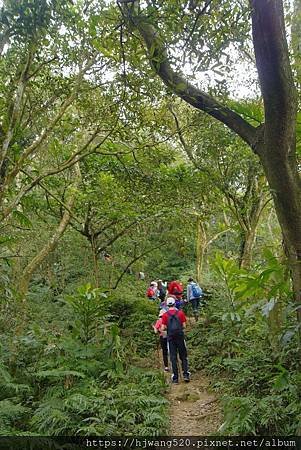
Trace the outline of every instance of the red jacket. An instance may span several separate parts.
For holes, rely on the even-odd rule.
[[[179,319],[182,324],[184,324],[186,321],[186,317],[183,311],[179,310],[175,309],[177,308],[171,308],[173,309],[169,309],[169,311],[163,314],[162,319],[162,324],[166,326],[168,325],[168,322],[170,314],[175,314],[177,313]]]
[[[183,284],[179,281],[176,280],[169,283],[167,288],[168,292],[168,294],[173,295],[178,299],[182,299],[183,293]]]

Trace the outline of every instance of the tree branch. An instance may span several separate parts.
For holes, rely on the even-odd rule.
[[[168,57],[167,51],[159,34],[152,24],[151,24],[141,15],[137,15],[134,7],[124,8],[129,20],[138,30],[144,41],[148,50],[148,56],[152,67],[169,89],[188,103],[198,109],[207,113],[227,126],[237,134],[252,147],[253,147],[257,135],[256,128],[243,119],[241,116],[229,108],[223,105],[203,91],[192,85],[188,81],[183,75],[175,71],[172,67]]]
[[[127,271],[131,266],[133,264],[141,258],[145,256],[155,250],[159,248],[162,248],[162,246],[166,245],[166,241],[165,243],[161,243],[160,246],[154,247],[151,248],[141,254],[140,254],[131,260],[124,269],[123,271],[118,278],[115,284],[111,289],[114,290],[117,288],[120,282]],[[106,291],[104,292],[108,292],[110,291]]]
[[[33,57],[34,50],[30,49],[23,69],[18,83],[15,98],[13,104],[12,111],[7,132],[2,145],[0,163],[0,171],[3,177],[5,175],[2,170],[8,151],[10,145],[14,134],[15,128],[19,120],[20,114],[22,107],[22,103],[28,79],[28,73]]]
[[[199,168],[192,153],[190,148],[187,144],[183,135],[183,131],[180,126],[178,118],[171,105],[169,108],[169,109],[174,118],[175,123],[178,136],[183,148],[185,152],[189,158],[198,169],[200,169]]]
[[[210,245],[220,236],[225,233],[230,232],[230,231],[233,232],[233,229],[229,228],[224,230],[220,232],[219,232],[213,236],[210,240],[206,242],[205,247],[206,250],[209,246]]]
[[[81,160],[95,152],[99,153],[98,149],[108,138],[112,134],[114,127],[103,137],[99,143],[95,145],[92,149],[84,153],[82,151],[86,150],[93,141],[99,132],[99,128],[92,134],[79,150],[75,153],[57,169],[53,169],[35,178],[31,177],[29,174],[22,170],[20,170],[33,180],[28,184],[19,192],[17,196],[12,203],[8,207],[4,209],[2,218],[5,218],[9,216],[13,210],[20,202],[23,197],[32,189],[37,185],[39,185],[44,188],[41,184],[42,180],[47,177],[58,174],[70,168],[81,161]],[[104,154],[107,155],[107,153]],[[112,153],[109,154],[112,155]]]
[[[81,177],[79,165],[75,166],[75,179],[73,185],[73,190],[71,190],[70,195],[67,201],[67,206],[68,206],[65,210],[60,222],[58,226],[51,237],[48,241],[36,255],[27,265],[24,269],[22,276],[19,282],[19,291],[23,298],[23,301],[28,288],[29,283],[34,272],[38,267],[45,259],[56,247],[60,238],[64,233],[70,221],[71,216],[69,211],[73,208],[76,198],[76,190],[80,181]]]
[[[190,40],[196,28],[197,24],[198,21],[201,16],[205,14],[208,7],[212,1],[213,0],[206,0],[205,3],[205,4],[197,13],[194,23],[186,40],[185,41],[183,48],[184,49]]]
[[[151,218],[153,219],[161,216],[165,213],[164,212],[160,212],[162,213],[159,213],[144,217],[139,217],[135,220],[125,227],[119,232],[111,238],[103,245],[97,249],[99,255],[100,252],[105,250],[111,245],[120,237],[126,234],[126,233],[129,229],[143,221],[147,220]]]
[[[87,71],[93,64],[93,61],[90,61],[85,67],[80,69],[77,75],[74,88],[69,95],[64,101],[61,106],[59,110],[49,124],[36,140],[24,150],[15,166],[7,176],[1,190],[0,194],[4,195],[3,194],[4,189],[13,181],[21,169],[24,163],[28,157],[36,151],[50,134],[53,130],[56,125],[63,116],[68,108],[72,104],[76,97],[82,81],[84,75]]]

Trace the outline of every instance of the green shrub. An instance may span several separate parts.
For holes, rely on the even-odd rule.
[[[219,277],[216,282],[213,298],[209,302],[205,321],[198,323],[188,336],[191,349],[190,354],[190,363],[193,370],[204,369],[211,377],[212,386],[220,392],[224,413],[224,421],[221,432],[227,435],[232,434],[244,435],[253,434],[271,435],[275,434],[290,435],[298,434],[300,427],[301,408],[299,400],[301,381],[299,372],[300,362],[300,350],[298,345],[296,316],[291,299],[291,292],[288,290],[283,267],[273,258],[263,272],[258,268],[254,271],[240,270],[230,262],[226,263],[220,257],[217,261]],[[277,304],[282,306],[275,312],[274,308]]]

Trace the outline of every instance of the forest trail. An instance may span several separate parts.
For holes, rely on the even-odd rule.
[[[216,433],[222,422],[222,416],[220,406],[216,397],[209,390],[209,382],[207,377],[201,371],[193,374],[190,382],[185,384],[182,380],[178,385],[171,385],[170,391],[167,398],[170,402],[170,425],[169,434],[172,436],[204,436]]]
[[[185,383],[181,376],[178,384],[171,384],[171,373],[165,373],[166,380],[170,384],[170,388],[167,397],[170,404],[169,410],[170,420],[169,436],[201,436],[216,435],[218,430],[222,423],[222,416],[221,407],[217,398],[210,390],[210,385],[208,377],[203,372],[199,371],[192,374],[190,383]],[[162,361],[161,352],[157,350],[156,364],[156,368],[162,368]],[[187,332],[193,327],[189,319]],[[188,361],[189,359],[189,345],[188,347]]]

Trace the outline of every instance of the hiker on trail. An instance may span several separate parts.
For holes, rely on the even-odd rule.
[[[168,311],[168,307],[165,299],[164,301],[160,303],[159,308],[160,310],[164,310],[165,312]]]
[[[160,310],[159,315],[159,317],[156,322],[153,326],[155,333],[159,333],[160,345],[162,350],[162,354],[164,366],[164,371],[168,372],[169,371],[168,362],[168,352],[167,335],[166,331],[161,331],[162,323],[162,317],[165,313],[167,311],[163,310]]]
[[[168,297],[166,302],[169,309],[162,317],[162,325],[161,330],[162,332],[167,331],[167,337],[169,353],[173,372],[172,379],[172,383],[178,383],[179,379],[179,373],[177,361],[177,356],[178,352],[181,361],[184,381],[189,382],[190,380],[190,373],[188,369],[187,351],[184,336],[184,330],[186,323],[186,317],[183,311],[179,310],[175,307],[175,299],[172,297]]]
[[[149,288],[147,290],[146,294],[149,299],[153,301],[157,299],[158,295],[157,282],[153,281],[152,283],[151,281]]]
[[[169,282],[167,289],[168,293],[168,295],[173,296],[176,298],[176,304],[175,304],[177,309],[181,309],[181,308],[183,304],[183,285],[180,281],[176,280]]]
[[[187,291],[187,301],[191,303],[193,311],[193,315],[194,315],[196,321],[198,321],[199,314],[200,300],[203,294],[203,292],[199,285],[194,280],[191,276],[188,280]]]
[[[163,302],[165,301],[166,293],[166,287],[163,282],[162,280],[158,280],[158,296],[161,302]]]

